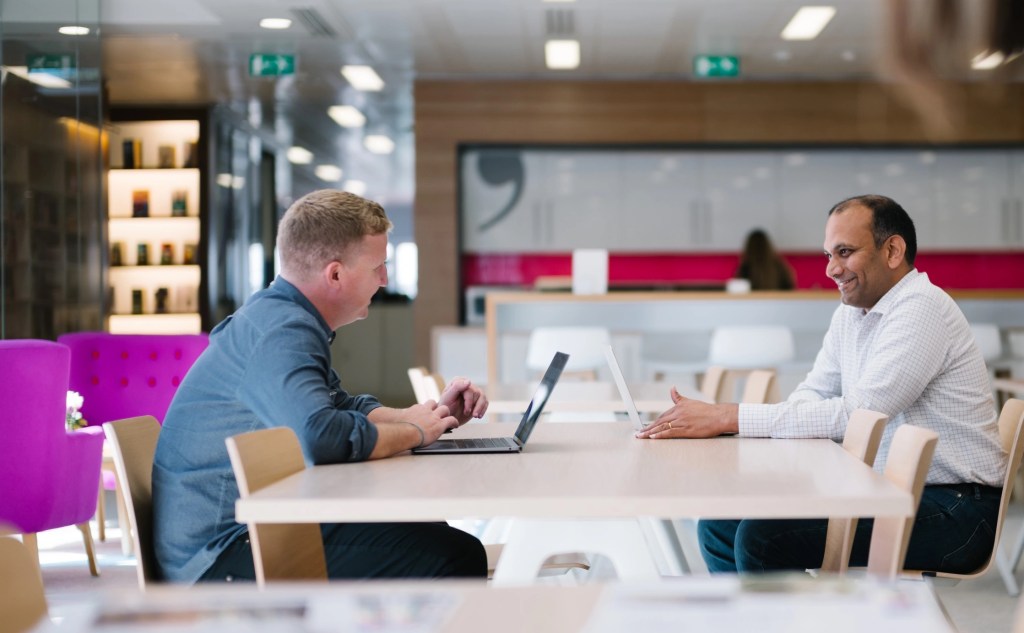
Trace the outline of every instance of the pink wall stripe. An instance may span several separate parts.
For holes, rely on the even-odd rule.
[[[611,254],[609,264],[609,278],[612,283],[641,285],[646,283],[721,284],[732,275],[738,263],[738,256],[729,254],[646,254]],[[934,283],[947,289],[1024,289],[1024,252],[997,252],[943,253],[919,253],[916,264],[919,270],[927,272]],[[558,254],[463,254],[461,260],[463,285],[490,285],[531,286],[538,276],[571,276],[571,253]],[[786,253],[785,257],[795,271],[798,287],[807,289],[835,287],[825,276],[825,255],[814,253]]]

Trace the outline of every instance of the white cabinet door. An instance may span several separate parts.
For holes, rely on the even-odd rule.
[[[936,160],[935,151],[911,150],[865,150],[856,152],[857,165],[855,178],[863,193],[877,194],[889,197],[903,207],[914,221],[919,248],[930,248],[936,239],[936,226],[932,216],[935,205],[935,192],[931,185],[933,166]]]
[[[661,252],[694,251],[700,249],[700,193],[698,177],[699,162],[696,153],[673,150],[642,150],[625,152],[621,160],[622,178],[622,209],[618,233],[608,245],[614,252]]]
[[[741,252],[747,233],[758,228],[764,229],[775,241],[779,206],[779,191],[776,165],[777,153],[769,151],[724,151],[705,153],[701,161],[703,200],[701,220],[701,250],[712,251]]]
[[[852,150],[816,150],[812,151],[782,151],[779,163],[781,198],[776,244],[779,250],[821,252],[824,238],[824,229],[828,212],[836,203],[846,198],[863,193],[855,177],[856,162]]]
[[[543,214],[545,210],[547,191],[546,161],[542,152],[523,151],[515,148],[495,148],[465,151],[460,159],[461,227],[462,243],[464,252],[527,252],[535,249],[543,234]]]
[[[551,151],[545,153],[547,184],[547,198],[543,216],[542,237],[536,249],[559,252],[563,252],[578,248],[605,248],[615,244],[625,210],[622,199],[621,153],[606,150],[578,151]]]
[[[1006,248],[1008,244],[1005,237],[1007,210],[1010,206],[1009,157],[1007,152],[991,150],[943,150],[936,153],[933,175],[935,205],[931,214],[934,225],[933,242],[927,245],[929,249],[953,250]]]
[[[1002,220],[1007,243],[1013,249],[1018,250],[1024,247],[1024,150],[1012,150],[1009,154],[1011,195],[1004,208]]]

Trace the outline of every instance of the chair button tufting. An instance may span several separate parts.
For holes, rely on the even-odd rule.
[[[122,377],[120,381],[120,383],[122,387],[126,387],[128,385],[129,381],[127,377]]]
[[[97,385],[99,384],[99,380],[98,376],[94,375],[90,377],[90,381],[92,385]]]
[[[180,360],[182,357],[182,351],[180,350],[175,350],[174,355],[175,360]]]
[[[124,359],[128,359],[129,355],[127,351],[122,351],[121,354],[121,358]]]
[[[180,379],[178,376],[174,376],[171,380],[172,385],[176,387],[180,384]]]
[[[148,379],[148,384],[151,388],[156,386],[156,380],[153,376]]]
[[[99,350],[93,350],[91,353],[91,357],[94,361],[98,359],[100,355]]]
[[[155,361],[156,359],[157,361],[157,356],[158,356],[156,351],[154,351],[150,353],[150,359]]]

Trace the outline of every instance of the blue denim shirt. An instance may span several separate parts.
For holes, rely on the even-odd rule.
[[[167,412],[156,450],[153,477],[154,544],[158,566],[166,581],[196,582],[232,541],[246,532],[246,526],[235,521],[234,506],[239,494],[226,449],[226,437],[270,427],[288,426],[297,433],[308,464],[318,464],[366,460],[377,442],[377,429],[365,416],[381,404],[372,396],[351,396],[341,388],[339,376],[331,367],[330,346],[334,334],[308,299],[288,281],[278,277],[270,287],[253,295],[243,307],[212,330],[208,349],[199,357],[182,382]]]

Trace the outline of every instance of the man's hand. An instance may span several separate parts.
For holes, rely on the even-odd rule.
[[[472,384],[468,378],[456,377],[448,385],[440,397],[439,406],[447,407],[451,415],[457,419],[459,427],[473,418],[481,418],[486,412],[488,405],[488,400],[480,388]]]
[[[696,400],[685,398],[673,387],[670,395],[675,404],[644,429],[635,435],[639,438],[660,439],[683,438],[702,438],[713,437],[726,433],[734,433],[738,431],[738,404],[711,404]]]
[[[459,426],[459,420],[450,414],[448,406],[436,404],[431,399],[424,403],[415,405],[401,411],[397,421],[413,425],[422,431],[422,442],[418,445],[426,445],[434,442],[446,431]]]

